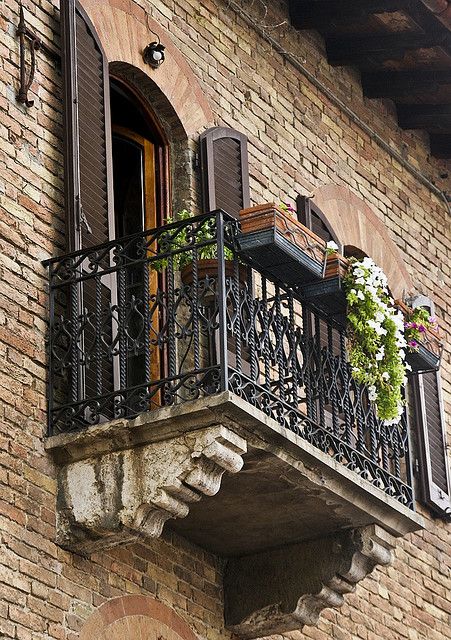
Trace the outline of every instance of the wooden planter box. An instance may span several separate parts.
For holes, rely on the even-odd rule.
[[[273,203],[267,203],[240,211],[241,233],[239,237],[239,248],[254,261],[261,268],[275,278],[283,283],[294,286],[321,279],[324,274],[326,258],[326,243],[319,237]]]
[[[217,280],[219,271],[218,259],[199,259],[197,263],[198,267],[198,280],[204,280],[208,277],[213,278]],[[187,285],[191,285],[193,281],[193,264],[192,262],[183,267],[180,273],[182,282]],[[226,277],[233,277],[235,270],[235,263],[231,260],[225,260],[225,271]],[[241,284],[245,283],[247,279],[247,267],[243,264],[239,264],[238,276]]]
[[[347,305],[346,296],[343,287],[343,279],[346,274],[349,264],[348,260],[340,254],[336,253],[327,257],[325,272],[324,277],[321,281],[308,284],[302,287],[302,293],[305,300],[323,314],[336,322],[343,327],[346,325],[346,319]]]
[[[439,333],[429,328],[422,336],[422,340],[418,345],[418,349],[411,351],[407,346],[406,353],[406,361],[412,369],[412,373],[422,373],[439,370],[443,346]],[[396,305],[402,312],[407,321],[412,310],[404,302],[396,300]]]

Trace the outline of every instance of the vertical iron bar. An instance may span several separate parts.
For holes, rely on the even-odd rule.
[[[235,366],[237,371],[241,373],[242,371],[242,323],[244,319],[242,316],[240,306],[241,302],[240,297],[239,264],[235,255],[234,257],[233,266],[232,289],[232,300],[231,302],[233,311],[236,311],[236,319],[231,328],[232,334],[235,333]],[[244,291],[244,295],[248,295],[248,292]],[[252,323],[252,318],[250,320]]]
[[[71,398],[71,402],[74,403],[80,399],[80,376],[81,372],[80,370],[79,337],[79,324],[80,320],[79,313],[79,289],[82,285],[78,280],[76,273],[70,284],[70,297],[71,319]]]
[[[149,262],[148,258],[145,257],[143,263],[143,296],[144,334],[144,377],[146,379],[141,382],[144,384],[151,381],[151,342],[150,338],[152,329],[151,307],[153,306],[157,311],[156,325],[158,330],[158,309],[155,305],[151,305],[150,294],[150,285]],[[159,345],[155,345],[155,349],[157,349]],[[158,295],[156,291],[154,295]]]
[[[312,393],[312,372],[311,368],[312,350],[312,346],[311,323],[312,313],[308,307],[303,303],[303,327],[305,339],[304,342],[305,354],[304,373],[306,402],[307,406],[307,416],[316,422],[316,403]]]
[[[282,401],[285,401],[285,385],[283,359],[283,348],[282,321],[280,291],[278,283],[275,287],[276,321],[276,357],[278,368],[278,382],[279,396]]]
[[[49,365],[47,381],[47,396],[48,400],[47,409],[48,422],[47,427],[49,436],[53,435],[53,411],[55,382],[55,373],[53,369],[53,349],[55,313],[55,291],[53,285],[53,266],[51,263],[49,266],[49,333],[48,338],[49,342],[48,359]]]
[[[370,439],[370,457],[373,462],[378,463],[378,455],[377,436],[376,432],[377,424],[377,419],[375,415],[374,411],[371,411],[368,419],[369,423]]]
[[[324,381],[323,360],[323,352],[321,342],[321,329],[319,316],[315,314],[314,316],[315,322],[315,351],[319,368],[317,375],[317,389],[318,395],[319,417],[319,424],[323,427],[325,427],[325,406],[324,389],[325,385]]]
[[[250,361],[250,375],[252,382],[257,383],[258,381],[258,359],[256,349],[255,329],[256,323],[255,311],[256,307],[253,292],[253,281],[251,269],[247,268],[247,289],[246,294],[248,297],[250,321],[249,339]]]
[[[333,345],[333,332],[334,330],[330,324],[328,324],[328,348],[331,365],[331,374],[332,378],[331,385],[332,389],[331,390],[332,416],[332,429],[335,436],[339,436],[339,426],[338,395],[336,375],[336,360]]]
[[[168,300],[168,369],[169,377],[175,376],[177,371],[176,349],[175,326],[175,308],[174,301],[175,294],[174,279],[174,258],[171,252],[168,257],[167,274]]]
[[[198,250],[195,246],[192,251],[193,256],[192,269],[193,280],[192,283],[192,298],[191,302],[193,306],[193,330],[194,352],[194,369],[196,372],[201,368],[200,357],[200,346],[199,323],[199,315],[198,311],[199,299],[198,265]]]
[[[219,358],[221,387],[221,391],[226,391],[228,388],[228,360],[227,337],[227,310],[225,274],[224,239],[224,225],[223,212],[218,210],[215,217],[216,223],[216,235],[218,262],[218,285],[217,289],[219,316]]]
[[[344,393],[343,405],[343,409],[345,421],[345,425],[344,440],[347,444],[351,444],[352,430],[352,416],[351,411],[350,388],[350,383],[349,366],[347,361],[346,344],[346,337],[344,332],[340,330],[340,365],[342,373]]]
[[[121,391],[125,390],[127,386],[127,355],[126,332],[126,276],[125,267],[120,267],[118,274],[118,298],[119,308],[118,312],[119,332],[119,382]]]
[[[290,289],[288,293],[289,315],[290,337],[291,352],[290,355],[290,367],[292,382],[291,403],[294,409],[298,410],[298,377],[296,351],[296,332],[295,319],[293,293]]]
[[[389,458],[388,454],[387,431],[387,427],[382,424],[381,427],[381,435],[382,447],[381,451],[382,455],[382,466],[384,470],[389,471]]]
[[[101,349],[102,341],[102,315],[101,280],[99,275],[95,275],[95,350],[94,348],[96,364],[95,367],[96,392],[97,396],[102,396],[102,347]]]
[[[366,393],[362,386],[359,384],[356,385],[357,391],[357,395],[355,405],[355,412],[357,427],[357,445],[356,447],[359,452],[364,452],[365,448],[364,436],[365,428],[362,404],[363,399],[362,398],[363,393]]]
[[[263,314],[264,346],[263,351],[264,367],[265,381],[264,385],[267,390],[270,390],[270,344],[269,325],[268,308],[267,285],[267,279],[262,275],[261,277],[262,281],[262,292]]]

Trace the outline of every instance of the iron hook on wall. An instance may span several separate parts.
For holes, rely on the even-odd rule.
[[[36,66],[36,51],[41,48],[41,41],[38,36],[29,30],[25,22],[24,11],[22,5],[20,5],[20,18],[17,33],[19,37],[20,47],[20,86],[17,98],[19,102],[28,107],[32,107],[35,101],[28,98],[28,93],[34,78]],[[26,60],[26,45],[28,41],[30,43],[31,61],[30,70],[27,77]]]

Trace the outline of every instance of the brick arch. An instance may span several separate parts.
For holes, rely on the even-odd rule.
[[[100,39],[109,63],[124,63],[142,71],[159,89],[171,105],[178,117],[187,137],[191,137],[214,123],[213,114],[197,78],[180,52],[171,41],[168,33],[140,7],[131,0],[80,0],[81,4],[92,22]],[[146,45],[155,38],[155,33],[165,46],[166,60],[160,68],[154,70],[143,62],[142,53]]]
[[[314,195],[314,203],[323,211],[342,244],[351,245],[360,249],[374,260],[384,271],[387,276],[391,292],[395,298],[402,298],[404,293],[411,292],[413,288],[412,282],[404,262],[401,252],[391,238],[385,226],[366,202],[356,195],[348,187],[330,184],[319,188]]]
[[[80,632],[79,640],[134,640],[138,638],[157,638],[162,637],[168,640],[199,640],[185,621],[167,606],[149,596],[129,595],[111,599],[102,605],[90,616]]]

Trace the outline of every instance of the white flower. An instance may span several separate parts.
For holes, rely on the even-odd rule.
[[[365,297],[364,293],[360,290],[358,290],[356,294],[358,299],[363,300],[365,299]]]
[[[326,247],[328,250],[333,251],[338,251],[338,245],[333,241],[328,241]]]
[[[376,400],[378,396],[377,397],[376,387],[373,385],[372,385],[368,387],[368,397],[370,401],[374,401]]]
[[[383,380],[388,381],[390,377],[388,372],[384,371],[381,376]]]

